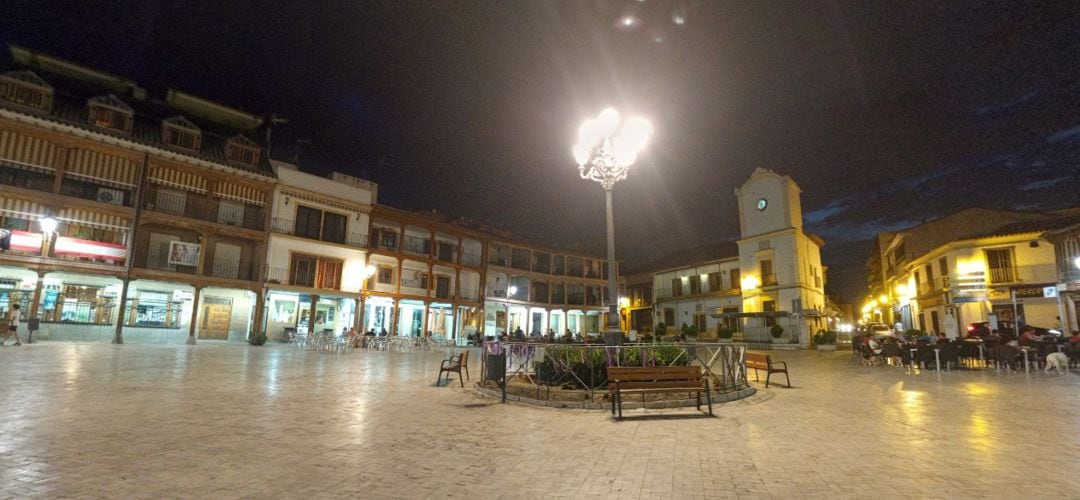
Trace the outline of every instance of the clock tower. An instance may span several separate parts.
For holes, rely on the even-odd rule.
[[[746,339],[770,341],[769,329],[778,324],[784,331],[782,337],[774,342],[807,345],[814,332],[827,327],[821,314],[826,303],[824,292],[824,272],[820,258],[821,238],[803,232],[800,189],[792,178],[759,167],[736,192],[740,220],[739,261],[743,313],[750,313],[745,318]]]
[[[741,239],[791,228],[802,230],[802,217],[800,196],[801,190],[790,177],[777,174],[770,170],[758,168],[744,184],[736,190],[739,210]]]

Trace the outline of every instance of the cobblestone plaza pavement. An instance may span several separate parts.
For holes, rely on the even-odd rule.
[[[569,498],[791,498],[795,497],[910,498],[1080,498],[1080,483],[1073,478],[1080,465],[1080,376],[1037,373],[958,372],[913,374],[899,368],[854,366],[847,353],[773,352],[790,363],[795,388],[770,387],[747,399],[718,406],[715,418],[697,418],[693,410],[675,410],[675,418],[611,420],[607,411],[551,409],[495,402],[467,387],[433,387],[442,352],[394,353],[355,351],[340,356],[279,346],[170,346],[45,343],[0,349],[0,497],[214,498]],[[672,414],[662,410],[629,410],[627,416]],[[473,381],[479,374],[479,364],[473,361]]]

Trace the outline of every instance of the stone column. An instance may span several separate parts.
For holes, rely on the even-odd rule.
[[[399,299],[395,298],[392,299],[392,303],[390,327],[390,331],[388,332],[388,336],[397,336],[397,323],[398,317],[400,313],[399,308]]]
[[[253,326],[249,336],[249,337],[264,332],[264,325],[267,294],[267,290],[263,288],[255,292],[255,305]]]
[[[197,321],[200,304],[200,299],[202,287],[196,286],[193,296],[193,303],[189,326],[189,336],[186,343],[189,345],[196,345],[196,335]]]

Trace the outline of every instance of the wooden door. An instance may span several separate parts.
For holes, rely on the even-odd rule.
[[[203,307],[202,316],[202,327],[199,336],[200,339],[216,340],[227,340],[231,321],[232,300],[226,298],[206,297]]]

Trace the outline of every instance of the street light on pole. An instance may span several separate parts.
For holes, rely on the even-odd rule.
[[[614,231],[612,193],[615,183],[626,178],[629,167],[636,161],[637,155],[645,145],[654,130],[648,120],[641,118],[632,118],[623,122],[615,109],[607,108],[596,118],[586,120],[579,129],[578,142],[573,149],[573,155],[579,166],[579,173],[582,179],[598,181],[605,190],[606,207],[608,268],[608,322],[605,337],[608,343],[618,342],[621,338],[621,329],[619,324],[617,283],[614,244]]]

